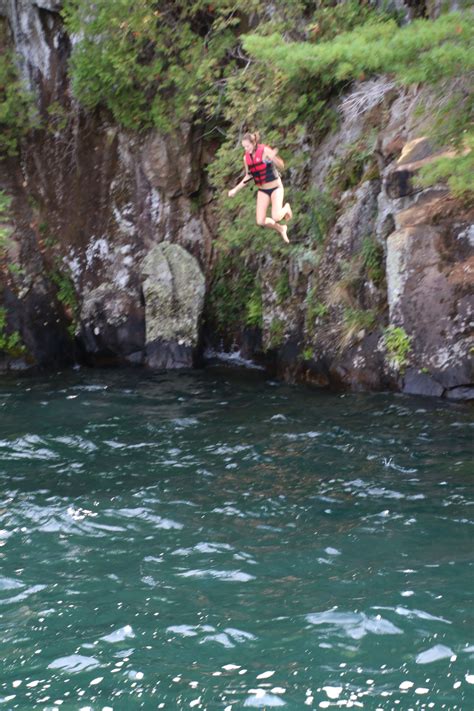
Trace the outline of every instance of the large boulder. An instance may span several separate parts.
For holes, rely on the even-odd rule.
[[[199,329],[199,321],[204,304],[205,286],[205,278],[197,261],[192,255],[179,245],[166,242],[153,247],[143,260],[141,272],[143,280],[142,286],[145,305],[146,339],[146,364],[152,368],[167,368],[190,367],[193,363],[193,353],[198,343]]]

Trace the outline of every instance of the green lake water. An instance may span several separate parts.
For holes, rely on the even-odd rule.
[[[71,372],[39,377],[9,377],[0,384],[0,708],[58,710],[213,709],[282,708],[288,711],[327,708],[473,710],[474,700],[472,409],[460,404],[389,394],[332,394],[268,381],[259,371],[213,370],[152,375],[133,370]]]

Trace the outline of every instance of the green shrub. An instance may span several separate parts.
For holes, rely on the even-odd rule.
[[[11,204],[11,198],[2,190],[0,190],[0,261],[6,258],[12,232],[12,229],[9,223],[11,218],[10,208]],[[13,276],[25,273],[18,263],[11,262],[6,265],[9,271]]]
[[[15,55],[10,51],[0,51],[0,155],[13,156],[17,154],[19,141],[33,128],[39,124],[35,113],[34,104],[31,94],[26,90],[19,76],[15,61]]]
[[[384,344],[387,354],[389,365],[402,373],[408,363],[408,356],[412,349],[411,346],[412,337],[408,336],[402,327],[396,327],[392,325],[386,328],[383,335]]]
[[[11,233],[11,229],[8,224],[10,213],[11,198],[2,190],[0,190],[0,257],[4,256],[9,238]]]
[[[255,275],[247,265],[239,252],[235,251],[220,253],[214,266],[210,285],[206,297],[206,319],[216,333],[222,336],[233,335],[239,331],[246,325],[260,325],[256,322],[258,310],[255,283]],[[254,319],[254,323],[248,323],[249,318]],[[252,313],[250,317],[249,308]]]
[[[119,123],[128,128],[139,129],[153,126],[168,131],[180,121],[202,117],[213,119],[219,114],[228,63],[235,63],[230,51],[236,46],[236,34],[240,21],[239,13],[245,9],[250,12],[258,7],[256,0],[216,0],[213,4],[196,0],[176,0],[172,3],[153,0],[66,0],[62,12],[68,32],[77,34],[78,39],[73,48],[70,66],[74,94],[86,108],[91,109],[102,105],[108,108]]]
[[[65,130],[71,117],[70,112],[58,101],[53,101],[47,108],[48,119],[47,128],[48,132],[57,133]]]
[[[261,328],[263,323],[263,318],[262,295],[260,287],[257,286],[252,292],[247,303],[247,308],[246,325],[250,327],[256,327]]]
[[[368,331],[373,330],[376,325],[377,321],[376,313],[372,310],[364,310],[346,306],[343,310],[343,315],[339,340],[339,346],[343,348],[347,347],[361,331]]]
[[[283,343],[285,334],[285,324],[283,320],[277,317],[274,317],[270,324],[269,330],[268,349],[274,349],[278,347]]]
[[[362,3],[356,0],[345,0],[345,2],[339,4],[327,3],[317,3],[318,7],[313,16],[311,22],[307,28],[307,37],[310,42],[330,41],[343,32],[348,32],[370,20],[374,16],[374,12],[370,5]]]
[[[452,143],[460,148],[458,156],[440,161],[422,170],[420,179],[426,183],[444,178],[455,195],[465,197],[474,194],[474,188],[469,178],[472,173],[473,160],[472,141],[472,113],[474,93],[469,78],[474,68],[474,53],[472,49],[474,17],[471,11],[445,13],[435,20],[419,19],[399,28],[396,22],[373,14],[362,24],[349,31],[332,37],[330,41],[306,42],[285,42],[276,34],[263,37],[258,34],[247,35],[244,39],[244,46],[251,56],[281,72],[287,80],[291,80],[298,86],[311,76],[323,92],[325,87],[337,88],[345,82],[383,73],[394,75],[401,84],[428,84],[441,96],[436,112],[430,106],[434,138],[440,143]],[[463,75],[466,79],[467,87],[457,81]],[[459,88],[446,86],[454,79]],[[446,102],[446,94],[449,90],[454,95]],[[465,156],[461,153],[469,147],[472,151]]]
[[[73,338],[77,329],[79,314],[79,306],[75,288],[72,280],[70,276],[64,272],[59,259],[58,258],[56,268],[50,272],[50,277],[57,288],[56,298],[65,308],[67,314],[71,321],[68,327],[69,335]]]
[[[306,320],[308,324],[313,324],[316,318],[325,318],[329,313],[329,307],[321,301],[316,298],[316,288],[314,287],[309,290],[305,300],[306,312]]]
[[[368,236],[363,239],[360,255],[363,268],[368,277],[378,286],[383,280],[385,275],[384,262],[384,252],[382,246],[372,237]]]
[[[338,195],[343,192],[358,185],[361,181],[365,173],[365,167],[367,163],[373,156],[373,147],[368,147],[357,143],[350,146],[346,152],[333,162],[326,177],[326,184],[331,195]]]
[[[386,20],[374,14],[368,21],[349,32],[343,32],[330,40],[313,44],[298,42],[282,42],[282,38],[274,35],[263,38],[257,35],[247,35],[244,40],[244,46],[249,53],[264,61],[274,63],[285,71],[287,75],[298,76],[305,71],[325,82],[345,81],[370,74],[393,73],[405,84],[423,82],[434,83],[445,77],[456,77],[474,67],[474,57],[471,50],[473,20],[471,12],[452,12],[441,16],[436,20],[419,19],[399,28],[394,20]]]
[[[289,275],[287,269],[283,269],[277,281],[275,286],[275,290],[277,298],[277,303],[281,305],[290,297],[291,291],[289,279]]]
[[[336,202],[330,193],[310,187],[304,190],[291,190],[291,199],[292,207],[295,218],[290,223],[290,240],[294,234],[311,245],[320,246],[324,245],[329,232],[336,219],[337,213]]]
[[[6,310],[4,307],[0,307],[0,351],[6,353],[12,357],[20,357],[26,353],[26,346],[21,342],[21,337],[18,331],[7,334],[6,331],[7,324],[6,319]]]
[[[24,275],[25,271],[19,264],[15,263],[9,263],[7,266],[9,271],[13,276],[17,276]]]
[[[452,194],[456,197],[469,203],[474,200],[474,130],[465,135],[465,140],[464,145],[459,148],[459,154],[454,157],[441,157],[422,167],[415,181],[419,185],[428,186],[438,182],[446,182]]]

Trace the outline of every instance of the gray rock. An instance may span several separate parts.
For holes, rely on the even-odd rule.
[[[146,363],[151,367],[182,367],[192,365],[192,353],[198,342],[199,330],[199,320],[203,309],[205,289],[205,278],[196,259],[178,244],[162,243],[151,249],[143,260],[141,272],[143,280],[142,286],[145,304],[146,338]]]
[[[140,351],[136,352],[125,355],[125,360],[126,362],[131,364],[132,365],[142,365],[145,357],[144,351]]]
[[[12,371],[23,371],[28,370],[31,366],[25,359],[21,358],[10,359],[10,360],[6,359],[7,365],[5,369]]]
[[[380,187],[379,182],[374,180],[364,182],[354,190],[353,199],[349,201],[337,221],[332,231],[330,243],[328,244],[326,253],[329,259],[340,259],[344,254],[348,256],[358,251],[361,246],[364,237],[371,234],[374,228],[377,211],[377,197]]]
[[[145,329],[143,309],[139,302],[139,294],[129,290],[121,290],[114,284],[105,282],[85,294],[80,315],[81,328],[78,335],[87,358],[93,362],[109,359],[113,362],[124,360],[133,362],[136,357],[136,353],[143,352],[145,344]]]
[[[409,370],[406,374],[404,379],[402,391],[408,394],[427,396],[440,396],[443,394],[444,390],[443,386],[438,383],[428,375],[419,373],[413,370]]]
[[[62,0],[35,0],[35,4],[39,7],[52,11],[57,12],[62,8],[63,4]]]
[[[412,181],[422,167],[432,162],[437,157],[445,155],[452,155],[446,152],[445,154],[438,154],[438,156],[430,156],[424,159],[408,163],[397,164],[393,169],[386,171],[385,178],[385,189],[388,196],[392,201],[403,197],[412,196],[415,201],[420,200],[420,195],[427,192],[422,190]],[[434,191],[430,190],[430,198]],[[445,189],[442,191],[446,194],[448,191]]]
[[[432,144],[427,137],[423,136],[422,137],[416,138],[408,142],[403,146],[401,154],[397,161],[397,165],[399,166],[423,160],[434,153],[434,149]]]
[[[428,384],[427,376],[417,376],[415,381],[409,376],[404,388],[419,390],[442,391],[446,388],[470,383],[472,378],[470,366],[469,309],[468,296],[462,296],[468,285],[468,273],[461,270],[461,275],[453,275],[452,265],[447,257],[447,245],[442,233],[438,228],[425,224],[405,228],[392,233],[387,239],[387,283],[390,323],[402,327],[412,339],[411,363],[428,368],[438,385]],[[464,316],[459,311],[462,300]]]
[[[200,180],[199,164],[197,159],[199,155],[199,145],[193,145],[193,137],[192,128],[189,123],[182,122],[176,129],[174,136],[164,136],[157,132],[152,133],[142,148],[142,161],[144,172],[152,187],[161,190],[169,196],[176,196],[182,194],[189,195],[199,190]]]
[[[435,379],[444,387],[448,389],[469,385],[474,381],[474,374],[472,366],[472,358],[467,357],[461,361],[443,370],[433,371],[432,374]]]
[[[447,399],[454,400],[460,400],[467,401],[474,400],[474,386],[468,386],[464,387],[457,387],[446,391],[445,395]]]
[[[414,192],[414,189],[411,180],[413,173],[409,170],[401,167],[392,171],[386,176],[385,185],[385,189],[387,194],[390,199],[396,199],[410,195]]]
[[[149,368],[156,369],[170,369],[191,367],[193,364],[193,349],[189,346],[181,345],[176,342],[168,342],[158,339],[146,346],[146,364]]]
[[[52,73],[52,53],[41,23],[40,8],[52,11],[58,9],[58,3],[53,1],[33,2],[29,0],[3,0],[0,4],[0,15],[8,18],[12,33],[21,72],[30,89],[34,90],[39,77],[46,80],[50,78]]]
[[[335,161],[343,157],[349,147],[362,137],[364,130],[364,121],[372,109],[383,102],[388,93],[393,90],[393,82],[385,77],[380,77],[373,80],[354,83],[353,89],[348,93],[339,108],[342,115],[342,121],[337,131],[331,132],[324,138],[313,155],[308,156],[308,167],[311,172],[311,183],[319,189],[323,189],[328,172]]]

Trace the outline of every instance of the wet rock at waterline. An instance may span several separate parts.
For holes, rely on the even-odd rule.
[[[129,362],[135,364],[143,362],[143,351],[145,339],[145,327],[143,309],[140,303],[139,292],[125,289],[119,289],[114,283],[103,283],[85,294],[80,317],[81,327],[79,334],[81,343],[86,355],[86,360],[92,364],[99,364],[121,362]]]
[[[92,364],[119,363],[143,364],[151,368],[191,367],[193,363],[193,353],[198,341],[198,328],[204,300],[204,277],[196,259],[178,244],[162,243],[152,248],[141,262],[138,287],[119,288],[116,283],[105,282],[85,293],[80,316],[81,327],[78,335],[86,356],[86,360]]]

